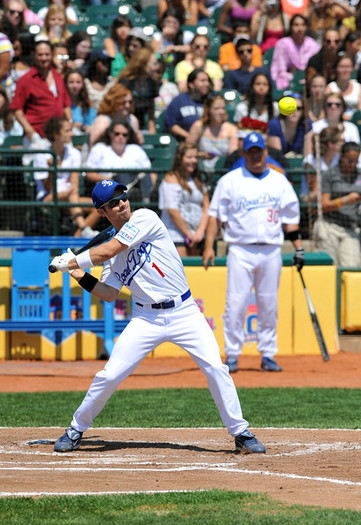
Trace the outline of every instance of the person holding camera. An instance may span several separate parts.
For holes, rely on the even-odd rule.
[[[251,36],[261,48],[262,54],[267,50],[273,48],[278,40],[286,35],[289,28],[289,18],[287,14],[282,11],[281,3],[280,0],[261,0],[259,7],[252,17],[251,22]]]

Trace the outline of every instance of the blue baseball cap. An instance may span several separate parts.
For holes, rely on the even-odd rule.
[[[95,207],[99,208],[107,202],[112,199],[115,190],[119,189],[123,192],[127,192],[127,186],[124,185],[112,180],[106,180],[99,181],[94,188],[92,192],[92,199]]]
[[[243,151],[247,151],[251,148],[253,147],[257,147],[261,149],[265,149],[266,147],[265,141],[261,133],[256,132],[252,132],[247,135],[244,140],[243,145]]]

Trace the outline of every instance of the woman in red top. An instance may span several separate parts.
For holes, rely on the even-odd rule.
[[[51,64],[52,60],[52,49],[51,44],[47,41],[39,41],[35,43],[34,56],[34,66],[24,75],[18,80],[16,90],[10,107],[14,112],[16,118],[23,128],[25,135],[29,142],[34,141],[38,136],[45,137],[43,127],[46,121],[53,117],[64,117],[70,121],[72,116],[71,111],[71,101],[62,77]]]

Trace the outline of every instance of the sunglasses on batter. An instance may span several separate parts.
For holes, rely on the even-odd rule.
[[[123,192],[123,193],[115,197],[114,197],[110,200],[102,205],[101,208],[105,208],[105,206],[107,206],[111,209],[118,205],[119,201],[127,202],[128,201],[128,197],[126,192]]]

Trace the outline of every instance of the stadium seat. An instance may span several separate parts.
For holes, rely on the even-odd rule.
[[[132,23],[133,27],[134,26],[144,27],[147,23],[145,18],[143,14],[139,12],[131,5],[121,3],[118,8],[118,13],[128,17]]]
[[[354,112],[350,121],[356,125],[361,137],[361,110],[358,110]]]
[[[44,7],[48,7],[49,3],[48,0],[27,0],[26,4],[28,8],[36,13],[38,13],[39,10]]]
[[[292,182],[293,187],[298,197],[300,194],[302,179],[306,171],[303,164],[304,156],[302,155],[293,155],[287,156],[286,154],[286,158],[288,166],[286,171],[288,179]]]
[[[92,46],[93,50],[98,49],[103,49],[104,39],[109,36],[109,31],[96,24],[91,24],[86,27],[86,32],[90,35],[92,42]]]
[[[274,49],[275,48],[271,48],[266,50],[262,57],[263,66],[270,68],[272,60]]]
[[[104,29],[108,30],[112,24],[114,20],[118,15],[121,8],[120,4],[105,4],[103,5],[90,5],[87,9],[87,15],[89,19],[91,24],[95,24],[99,26]]]
[[[241,102],[242,98],[240,94],[237,90],[228,89],[224,89],[218,92],[215,92],[215,94],[221,94],[224,98],[226,102],[226,109],[229,121],[232,122],[237,105]]]
[[[1,145],[1,149],[14,148],[12,147],[22,148],[24,147],[23,140],[23,136],[19,136],[11,135],[5,138],[3,144]]]
[[[177,147],[177,140],[172,136],[165,133],[158,133],[153,135],[149,134],[144,134],[144,143],[142,146],[152,163],[152,167],[155,171],[160,170],[159,176],[163,177],[166,171],[170,170],[173,164],[175,152]]]
[[[156,5],[148,5],[142,10],[142,14],[146,20],[146,24],[158,26],[158,6]]]
[[[293,77],[291,81],[289,86],[289,90],[293,92],[302,94],[304,90],[305,86],[305,72],[302,70],[296,70],[293,75]]]
[[[209,26],[215,30],[213,31],[217,31],[217,26],[220,13],[222,9],[222,5],[221,7],[216,8],[213,13],[209,18],[208,20],[209,22]]]

